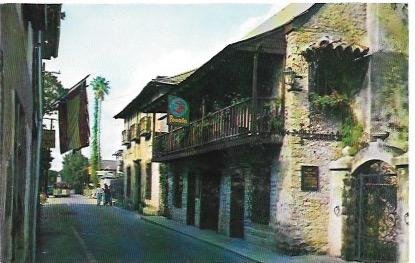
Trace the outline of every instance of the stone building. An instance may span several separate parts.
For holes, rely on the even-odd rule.
[[[37,222],[40,155],[40,145],[42,138],[42,59],[49,59],[57,56],[58,52],[61,12],[61,5],[19,4],[0,4],[0,11],[0,262],[34,262],[36,247],[36,228]]]
[[[322,253],[355,260],[398,261],[404,262],[408,260],[408,54],[408,27],[407,4],[340,3],[336,4],[291,4],[247,35],[243,40],[229,45],[154,102],[142,104],[141,111],[161,113],[160,102],[171,94],[181,97],[190,103],[191,124],[178,128],[168,127],[170,132],[154,137],[152,162],[166,163],[168,184],[164,186],[166,213],[172,219],[204,229],[211,229],[226,236],[243,238],[252,242],[284,250],[289,254]]]

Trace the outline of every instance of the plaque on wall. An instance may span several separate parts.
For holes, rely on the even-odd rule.
[[[301,190],[304,191],[318,191],[319,185],[319,171],[318,166],[302,166],[301,171]]]

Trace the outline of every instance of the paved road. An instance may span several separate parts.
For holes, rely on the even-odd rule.
[[[48,204],[42,207],[40,231],[38,241],[38,263],[93,262],[178,262],[182,263],[189,262],[252,262],[233,253],[181,234],[147,222],[139,219],[135,213],[114,207],[97,207],[91,199],[76,195],[69,198],[52,198],[48,200]]]

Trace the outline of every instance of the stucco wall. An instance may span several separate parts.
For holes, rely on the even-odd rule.
[[[36,158],[37,147],[33,138],[34,129],[32,117],[39,112],[38,104],[34,104],[34,99],[37,95],[38,90],[33,90],[32,83],[33,49],[33,33],[30,23],[24,28],[21,4],[1,4],[0,9],[0,128],[0,249],[0,262],[9,262],[13,260],[18,262],[31,261],[34,257],[36,236],[37,182],[38,178],[34,166]],[[25,163],[16,163],[17,157],[17,152],[15,148],[16,132],[16,110],[17,102],[19,103],[23,112],[20,116],[24,118],[21,122],[23,134],[17,137],[26,142],[20,153]]]
[[[159,208],[160,190],[160,164],[151,162],[153,137],[155,136],[155,132],[165,131],[166,127],[165,120],[157,120],[163,115],[162,113],[150,114],[136,112],[124,120],[124,129],[129,129],[133,123],[134,124],[138,125],[141,118],[147,116],[151,116],[151,123],[152,132],[150,137],[146,137],[140,136],[139,141],[131,141],[129,146],[124,146],[122,158],[123,158],[124,168],[125,173],[127,167],[131,167],[132,176],[131,177],[132,201],[137,208],[138,192],[138,188],[137,184],[140,183],[141,187],[141,193],[140,198],[146,206],[144,213],[156,214]],[[152,182],[151,191],[151,199],[146,199],[145,196],[147,173],[146,164],[151,163]],[[140,171],[141,177],[141,181],[137,182],[135,175],[135,164],[134,162],[139,160],[141,167]],[[124,181],[124,189],[126,189],[127,177],[125,174]],[[155,115],[155,127],[153,127],[153,119]]]

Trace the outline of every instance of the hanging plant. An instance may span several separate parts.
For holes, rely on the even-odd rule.
[[[329,95],[320,95],[314,92],[310,92],[309,98],[310,100],[311,105],[314,110],[323,111],[339,110],[344,109],[349,107],[350,102],[347,96],[339,94],[338,92],[334,91]]]
[[[274,132],[279,133],[279,134],[284,132],[284,121],[280,116],[276,116],[271,119],[270,124],[271,132]]]

